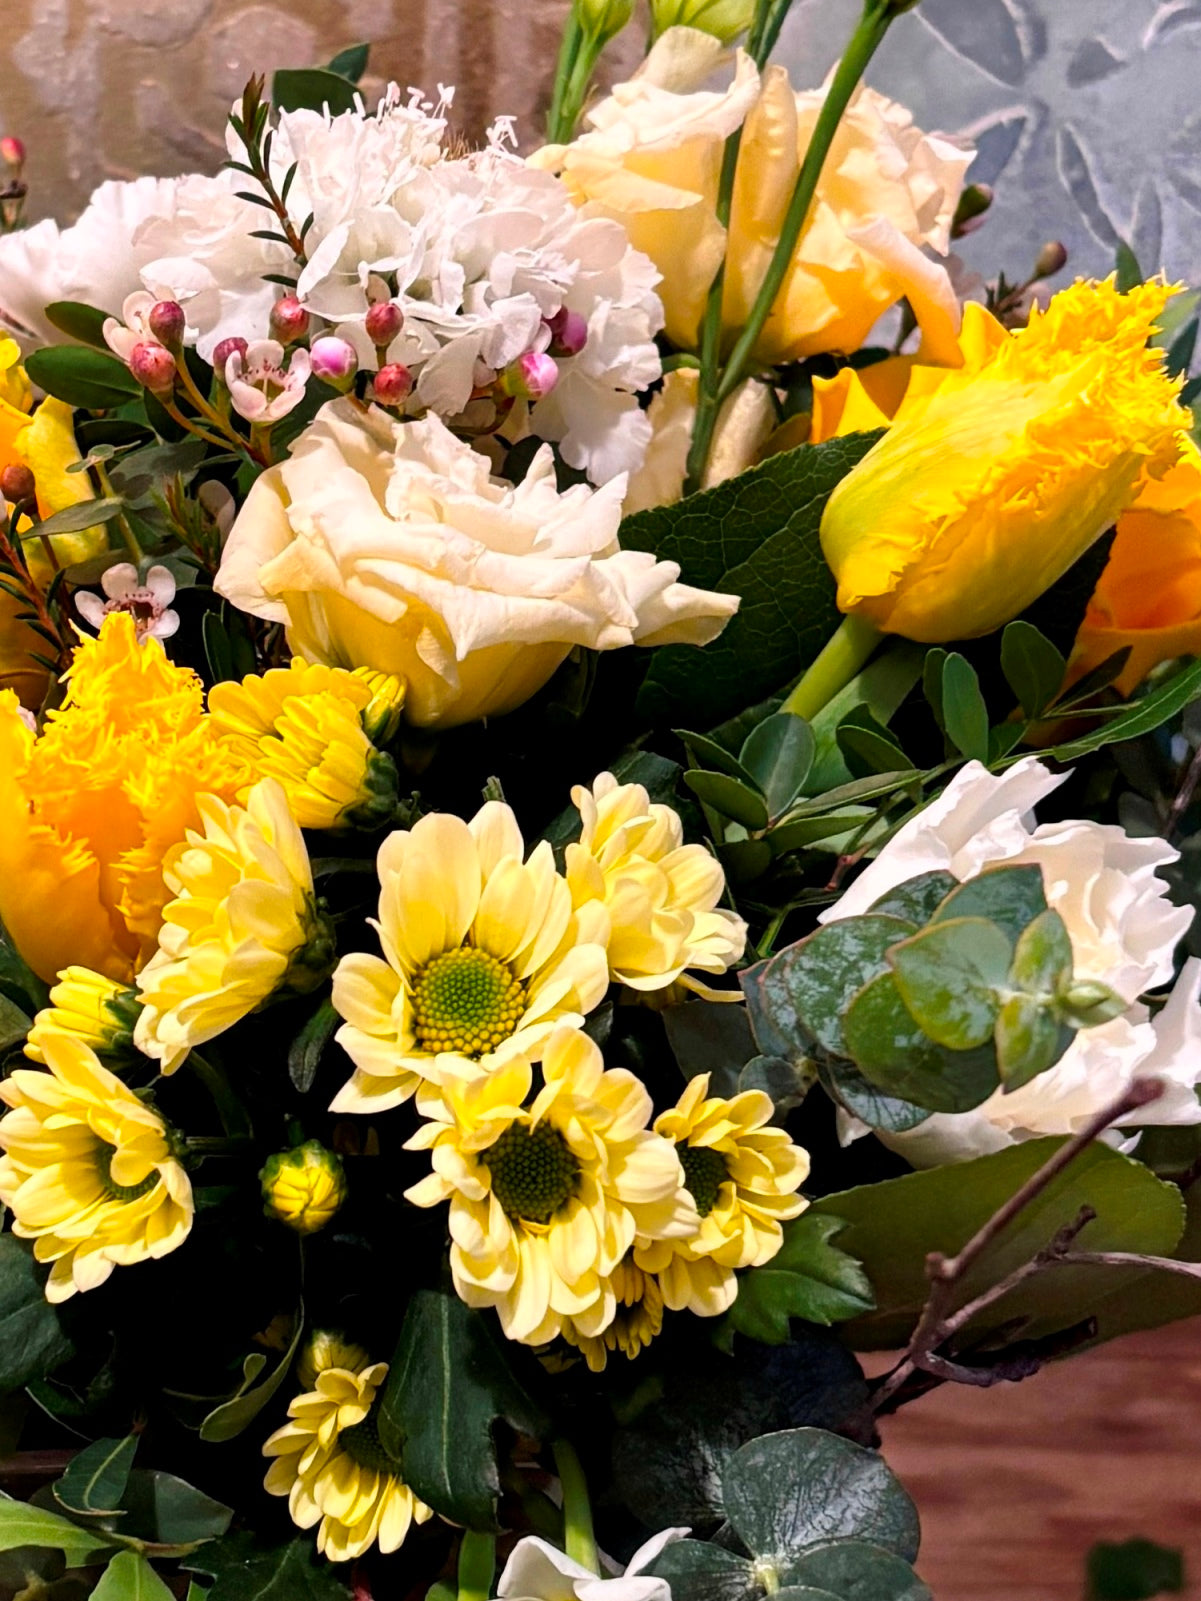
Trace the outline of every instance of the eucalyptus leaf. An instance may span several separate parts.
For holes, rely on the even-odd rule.
[[[902,1556],[865,1541],[840,1539],[813,1546],[791,1560],[786,1576],[787,1586],[802,1585],[830,1592],[842,1601],[932,1601],[931,1593]],[[786,1586],[777,1596],[786,1596],[789,1592]]]
[[[764,1591],[756,1579],[752,1563],[746,1558],[719,1546],[693,1539],[671,1542],[654,1560],[647,1572],[670,1582],[672,1596],[686,1597],[688,1601],[759,1601]]]
[[[955,1051],[966,1051],[984,1044],[992,1035],[1013,954],[1012,942],[998,925],[982,917],[961,917],[933,923],[892,948],[888,956],[903,1003],[925,1033],[937,1044]]]
[[[818,1078],[829,1096],[851,1114],[875,1129],[890,1132],[905,1132],[926,1120],[930,1114],[929,1109],[887,1094],[869,1081],[852,1062],[829,1058],[818,1065]]]
[[[1015,1090],[1054,1065],[1063,1055],[1072,1041],[1073,1031],[1059,1022],[1047,1004],[1032,996],[1016,995],[1006,1000],[999,1010],[994,1032],[994,1039],[999,1073],[1006,1091]]]
[[[1019,989],[1033,993],[1055,993],[1070,980],[1073,968],[1073,954],[1071,940],[1066,925],[1058,912],[1049,909],[1037,917],[1023,929],[1016,942],[1010,976],[1011,982]]]
[[[1037,863],[987,868],[965,883],[954,886],[929,917],[932,923],[965,918],[985,918],[1003,929],[1014,945],[1028,925],[1046,912],[1047,906],[1042,869]]]
[[[886,970],[888,951],[914,932],[913,925],[893,917],[867,915],[828,923],[797,944],[782,951],[767,964],[772,981],[779,980],[788,999],[789,1011],[777,1020],[782,1030],[796,1038],[795,1016],[805,1034],[814,1037],[826,1051],[835,1056],[848,1056],[841,1015],[851,996],[873,977]]]
[[[958,888],[958,880],[951,873],[938,869],[927,871],[901,883],[881,896],[869,909],[871,913],[888,915],[922,926],[932,918],[951,892]]]
[[[936,1045],[914,1019],[901,996],[894,973],[887,972],[869,982],[852,998],[842,1021],[847,1051],[863,1076],[887,1095],[936,1112],[963,1112],[983,1103],[999,1084],[993,1043],[968,1050],[954,1050]]]

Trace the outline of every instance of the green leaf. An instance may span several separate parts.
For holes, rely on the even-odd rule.
[[[1073,967],[1073,954],[1070,936],[1062,918],[1055,910],[1047,910],[1031,922],[1020,934],[1016,943],[1010,977],[1016,987],[1031,994],[1056,992],[1071,978]]]
[[[0,993],[0,1052],[6,1051],[24,1040],[33,1020],[17,1005],[6,996]]]
[[[89,1515],[118,1513],[138,1446],[138,1436],[132,1434],[122,1439],[99,1439],[76,1455],[60,1479],[52,1485],[54,1497],[69,1512]]]
[[[205,611],[201,626],[202,639],[212,683],[241,679],[255,670],[256,662],[253,642],[243,619],[223,601],[220,609]]]
[[[999,1085],[993,1044],[970,1050],[952,1050],[936,1045],[913,1018],[899,992],[895,974],[888,972],[871,981],[855,995],[845,1013],[843,1025],[847,1051],[863,1075],[886,1095],[939,1112],[963,1112],[981,1104]]]
[[[667,1007],[660,1013],[671,1049],[686,1081],[701,1073],[711,1074],[711,1094],[729,1097],[736,1093],[740,1071],[756,1054],[756,1045],[744,1006],[692,999],[680,1004]]]
[[[109,348],[102,331],[108,313],[83,303],[71,301],[56,301],[45,306],[45,316],[52,325],[71,339],[107,352]]]
[[[922,675],[923,692],[939,728],[945,730],[945,721],[943,703],[943,671],[949,654],[943,647],[934,647],[926,653]]]
[[[803,1214],[784,1226],[784,1245],[770,1263],[740,1275],[738,1294],[729,1313],[731,1324],[740,1332],[765,1344],[781,1344],[789,1338],[791,1317],[826,1325],[864,1314],[875,1306],[871,1286],[857,1261],[831,1243],[843,1225],[834,1217]]]
[[[1006,984],[1014,945],[998,925],[982,917],[960,917],[932,924],[894,947],[887,957],[896,977],[898,990],[911,1015],[934,1042],[958,1052],[982,1045],[991,1037],[1000,1004],[999,990]]]
[[[754,778],[766,800],[769,814],[773,819],[782,816],[804,787],[814,759],[815,743],[812,730],[805,720],[790,713],[781,712],[768,717],[751,732],[741,750],[740,761]]]
[[[124,503],[121,497],[103,497],[83,502],[63,509],[36,525],[34,532],[38,535],[52,536],[79,531],[104,523],[117,515],[121,510]]]
[[[305,69],[279,69],[273,74],[271,100],[277,110],[310,110],[320,112],[327,106],[331,114],[335,116],[354,111],[357,92],[355,82],[333,71],[319,68]]]
[[[976,671],[961,654],[953,652],[948,654],[943,664],[941,691],[943,720],[948,738],[965,757],[987,763],[988,755],[989,718]]]
[[[1031,720],[1038,718],[1059,692],[1066,670],[1065,658],[1055,645],[1027,621],[1016,619],[1004,628],[1001,644],[1001,664],[1006,680],[1017,696],[1026,717]]]
[[[1201,695],[1201,661],[1197,661],[1178,672],[1122,715],[1109,720],[1079,737],[1054,747],[1046,754],[1058,761],[1073,761],[1110,743],[1131,740],[1154,730]]]
[[[774,1024],[785,1037],[794,1042],[811,1035],[830,1055],[847,1056],[841,1015],[851,996],[873,977],[886,970],[888,951],[913,932],[912,925],[895,918],[870,915],[831,922],[771,959],[761,973],[752,968],[759,1005],[752,1018],[761,1047],[775,1055],[757,1028],[756,1018],[763,1007],[775,1007]],[[751,974],[743,974],[743,986],[749,997]]]
[[[118,1553],[111,1561],[92,1592],[92,1601],[175,1601],[173,1592],[158,1575],[143,1555],[130,1550]]]
[[[879,798],[900,789],[920,790],[920,775],[912,769],[904,769],[854,780],[793,806],[782,822],[789,823],[805,818],[827,815],[841,807]]]
[[[691,769],[684,774],[684,782],[703,802],[721,815],[741,823],[747,828],[756,830],[766,828],[768,821],[768,810],[761,796],[725,774]]]
[[[896,771],[914,765],[902,748],[886,729],[880,725],[866,708],[860,707],[854,709],[837,729],[837,742],[846,759],[848,770],[860,777],[884,771]]]
[[[718,854],[730,883],[737,886],[752,882],[766,872],[773,859],[773,846],[765,839],[738,839],[725,842],[718,846]]]
[[[1047,1004],[1032,996],[1016,995],[1005,1001],[998,1014],[994,1034],[998,1071],[1006,1090],[1017,1089],[1055,1064],[1072,1042],[1073,1031],[1059,1022]]]
[[[1119,292],[1125,294],[1144,283],[1145,278],[1135,253],[1126,241],[1119,241],[1115,255],[1116,285]]]
[[[665,646],[656,651],[639,697],[639,711],[654,723],[694,717],[711,725],[777,689],[813,661],[839,623],[834,581],[820,547],[819,524],[830,493],[879,437],[879,433],[854,435],[784,452],[718,486],[672,505],[638,513],[621,523],[622,549],[640,549],[679,563],[685,583],[741,596],[741,607],[719,637],[701,652],[690,646]]]
[[[359,83],[368,66],[370,49],[369,43],[363,42],[348,47],[337,53],[328,64],[326,70],[347,79],[355,84]]]
[[[930,870],[898,885],[870,906],[870,913],[892,916],[910,922],[919,928],[929,921],[950,893],[958,888],[958,880],[950,873],[943,870]]]
[[[227,1531],[233,1516],[231,1508],[210,1498],[194,1486],[171,1474],[157,1470],[133,1469],[120,1505],[128,1518],[114,1538],[132,1537],[166,1547],[186,1547],[221,1536]]]
[[[931,923],[964,918],[984,918],[1000,927],[1014,944],[1026,927],[1047,910],[1042,870],[1038,864],[991,867],[951,891],[931,916]]]
[[[318,1006],[292,1041],[289,1047],[287,1060],[289,1076],[294,1087],[302,1095],[312,1088],[323,1055],[342,1020],[328,996]]]
[[[762,1586],[756,1580],[753,1565],[747,1558],[700,1540],[686,1539],[668,1544],[645,1571],[670,1582],[672,1595],[692,1601],[755,1601],[762,1593]]]
[[[0,1550],[9,1550],[24,1546],[54,1549],[62,1552],[69,1566],[85,1566],[96,1552],[104,1549],[108,1543],[104,1535],[81,1527],[53,1513],[10,1498],[0,1491]]]
[[[0,1394],[9,1394],[53,1371],[74,1354],[73,1347],[61,1325],[58,1310],[46,1301],[44,1289],[45,1271],[35,1264],[31,1250],[10,1234],[0,1235]]]
[[[1164,1594],[1177,1594],[1185,1590],[1185,1570],[1182,1550],[1164,1547],[1145,1539],[1133,1539],[1120,1544],[1100,1542],[1088,1553],[1086,1601],[1145,1601]]]
[[[742,765],[741,761],[714,740],[706,736],[683,730],[676,730],[676,735],[685,745],[693,765],[699,769],[710,769],[727,775],[753,790],[760,788],[757,779]]]
[[[1092,700],[1121,676],[1132,653],[1132,646],[1124,646],[1107,657],[1094,669],[1069,685],[1050,709],[1051,714],[1057,717]]]
[[[786,1577],[790,1586],[797,1584],[829,1592],[841,1601],[932,1601],[931,1593],[901,1556],[864,1541],[840,1539],[811,1547],[790,1562]],[[778,1592],[778,1596],[788,1596],[788,1588]]]
[[[142,394],[142,387],[121,361],[109,352],[78,346],[51,346],[34,351],[26,358],[25,367],[30,380],[48,393],[74,407],[89,410],[115,408]]]
[[[1165,364],[1165,371],[1169,377],[1187,376],[1191,367],[1196,349],[1199,329],[1201,325],[1195,317],[1185,324],[1172,340],[1168,348]]]
[[[827,1094],[838,1104],[873,1128],[893,1132],[904,1132],[925,1121],[930,1114],[928,1108],[888,1095],[868,1080],[851,1061],[831,1059],[818,1064],[818,1077]]]
[[[213,1409],[205,1418],[200,1429],[200,1438],[209,1442],[223,1442],[236,1437],[254,1420],[275,1395],[290,1370],[300,1344],[305,1325],[303,1309],[296,1314],[294,1332],[288,1347],[273,1370],[261,1384],[253,1385],[264,1365],[259,1352],[245,1358],[243,1369],[243,1386],[237,1395]]]
[[[925,647],[894,638],[877,653],[864,669],[828,702],[811,722],[816,744],[815,760],[806,785],[809,794],[819,795],[853,778],[838,746],[837,729],[857,707],[866,710],[882,728],[886,726],[921,678],[926,654]]]
[[[511,1372],[508,1356],[496,1339],[490,1318],[465,1306],[454,1293],[419,1289],[410,1300],[380,1406],[378,1428],[383,1447],[401,1460],[403,1477],[419,1497],[443,1516],[475,1530],[496,1530],[499,1486],[494,1429],[500,1420],[534,1436],[544,1432],[547,1420]]]
[[[184,1562],[184,1568],[215,1579],[205,1601],[347,1601],[350,1592],[338,1575],[346,1565],[334,1566],[317,1555],[312,1536],[301,1536],[282,1544],[264,1544],[251,1532],[242,1531],[207,1545]]]
[[[769,847],[772,854],[777,856],[835,838],[859,827],[874,814],[870,808],[858,807],[851,809],[831,812],[824,816],[801,818],[781,823],[768,832],[764,841]]]
[[[850,1189],[815,1200],[809,1210],[847,1220],[839,1245],[863,1263],[877,1300],[877,1310],[843,1326],[840,1331],[857,1349],[894,1348],[907,1342],[928,1292],[925,1258],[932,1249],[953,1255],[1064,1142],[1052,1137],[1018,1144],[996,1153]],[[1157,1179],[1148,1168],[1103,1144],[1093,1144],[1051,1182],[988,1248],[956,1289],[960,1306],[1033,1257],[1087,1205],[1098,1214],[1079,1235],[1080,1249],[1171,1255],[1182,1232],[1183,1208],[1178,1189]],[[1077,1324],[1087,1314],[1103,1310],[1107,1298],[1155,1280],[1140,1269],[1051,1270],[1031,1279],[984,1313],[971,1327],[973,1340],[1023,1315],[1033,1320],[1022,1336],[1033,1338]]]

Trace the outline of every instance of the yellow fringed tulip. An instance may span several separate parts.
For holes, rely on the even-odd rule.
[[[820,526],[823,549],[838,582],[838,606],[878,629],[927,643],[987,634],[1018,614],[1055,582],[1134,501],[1141,476],[1162,477],[1176,462],[1190,414],[1176,402],[1179,384],[1166,377],[1163,353],[1147,345],[1171,289],[1151,282],[1122,295],[1111,282],[1080,282],[1054,297],[1045,313],[1036,309],[1027,328],[998,339],[991,335],[987,313],[968,307],[977,325],[964,365],[929,382],[914,376],[888,433],[834,490]]]

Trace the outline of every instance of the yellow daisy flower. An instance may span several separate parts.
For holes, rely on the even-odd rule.
[[[655,1119],[654,1130],[675,1144],[700,1220],[698,1232],[684,1240],[637,1241],[634,1260],[643,1271],[658,1274],[665,1305],[672,1310],[688,1309],[704,1317],[725,1311],[738,1294],[734,1270],[762,1266],[777,1253],[783,1243],[782,1222],[800,1214],[809,1203],[796,1192],[809,1173],[809,1157],[782,1129],[769,1126],[774,1107],[764,1091],[745,1091],[730,1099],[708,1098],[709,1074],[693,1077],[674,1108]]]
[[[404,698],[403,684],[382,674],[361,674],[293,658],[289,667],[215,685],[209,692],[208,708],[215,725],[256,778],[273,777],[282,784],[291,810],[301,828],[326,829],[381,826],[393,815],[397,798],[397,772],[391,757],[377,750],[367,726],[385,735],[394,730]]]
[[[613,979],[641,991],[661,990],[677,981],[708,996],[714,993],[685,971],[693,967],[712,974],[724,973],[739,959],[745,946],[746,924],[734,913],[717,906],[725,888],[724,870],[701,844],[684,844],[681,819],[670,806],[651,802],[643,785],[621,784],[608,772],[598,776],[591,791],[578,785],[571,794],[583,822],[580,840],[565,849],[566,875],[577,910],[599,904],[607,916],[609,968]]]
[[[551,846],[543,841],[525,861],[524,842],[510,807],[489,801],[469,824],[450,814],[429,814],[408,830],[389,834],[376,857],[381,889],[377,927],[385,959],[357,952],[343,957],[334,975],[333,1004],[346,1021],[336,1037],[355,1064],[355,1073],[331,1104],[334,1111],[379,1112],[402,1104],[425,1081],[438,1082],[472,1062],[486,1072],[512,1056],[537,1060],[542,1044],[558,1021],[578,1022],[600,1002],[609,984],[602,934],[603,906],[573,912],[569,887],[556,870]]]
[[[697,1211],[682,1186],[681,1164],[671,1143],[648,1130],[653,1105],[643,1084],[625,1069],[604,1070],[599,1048],[576,1027],[560,1026],[546,1043],[542,1065],[543,1085],[527,1109],[524,1104],[533,1086],[533,1070],[526,1059],[511,1059],[487,1075],[448,1076],[438,1094],[422,1097],[431,1118],[408,1143],[412,1149],[431,1149],[434,1172],[405,1193],[419,1207],[450,1203],[451,1270],[457,1292],[470,1307],[496,1307],[505,1335],[523,1343],[543,1345],[570,1324],[583,1337],[601,1336],[617,1315],[617,1297],[612,1276],[637,1237],[659,1240],[696,1233]]]
[[[609,1353],[619,1351],[632,1361],[661,1332],[664,1312],[663,1295],[655,1276],[644,1273],[628,1255],[615,1269],[611,1279],[617,1305],[614,1319],[599,1337],[580,1334],[572,1323],[565,1323],[562,1334],[567,1342],[581,1351],[591,1372],[600,1372],[605,1369]]]
[[[162,1073],[173,1073],[192,1048],[225,1031],[281,989],[310,991],[328,974],[333,958],[332,936],[316,905],[308,853],[279,783],[267,778],[252,786],[245,807],[230,806],[209,795],[198,799],[204,831],[189,830],[186,842],[169,851],[162,874],[177,897],[166,906],[157,952],[136,977],[143,1008],[134,1031],[137,1048],[160,1063]]]
[[[11,1210],[13,1234],[33,1240],[36,1260],[53,1264],[45,1290],[48,1301],[59,1302],[103,1284],[114,1268],[169,1254],[185,1241],[193,1222],[191,1182],[173,1152],[171,1136],[163,1119],[106,1069],[84,1040],[46,1030],[39,1041],[48,1070],[18,1069],[0,1084],[0,1097],[11,1109],[0,1120],[0,1200]]]
[[[133,1033],[140,1010],[140,1002],[136,990],[85,968],[72,966],[63,970],[50,992],[50,1006],[38,1012],[26,1038],[25,1055],[40,1064],[46,1061],[41,1042],[47,1032],[68,1034],[82,1040],[100,1056],[118,1057],[133,1050]]]
[[[312,1390],[295,1398],[289,1406],[289,1421],[264,1443],[263,1454],[273,1459],[264,1482],[269,1493],[287,1497],[292,1521],[303,1530],[318,1525],[317,1549],[333,1562],[359,1558],[374,1544],[385,1554],[399,1549],[413,1524],[427,1521],[433,1514],[400,1478],[397,1463],[383,1450],[372,1413],[388,1372],[388,1364],[364,1361],[352,1367],[328,1366],[316,1372]]]

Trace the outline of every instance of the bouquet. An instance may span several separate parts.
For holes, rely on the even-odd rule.
[[[103,184],[75,224],[23,223],[23,146],[8,136],[0,245],[0,1100],[1,1589],[5,1595],[107,1600],[922,1601],[915,1507],[878,1452],[891,1413],[937,1384],[1015,1381],[1094,1342],[1201,1310],[1201,951],[1192,922],[1201,890],[1201,473],[1189,375],[1201,296],[1143,273],[1125,246],[1106,281],[1070,281],[1062,246],[975,280],[954,253],[990,209],[967,143],[928,131],[861,80],[876,49],[917,0],[870,0],[825,85],[798,92],[770,58],[790,0],[652,0],[649,53],[629,82],[596,87],[604,47],[632,21],[633,0],[573,0],[541,147],[521,153],[504,119],[476,146],[456,131],[451,91],[360,90],[367,48],[245,85],[219,174]],[[870,1382],[856,1352],[895,1353]]]

